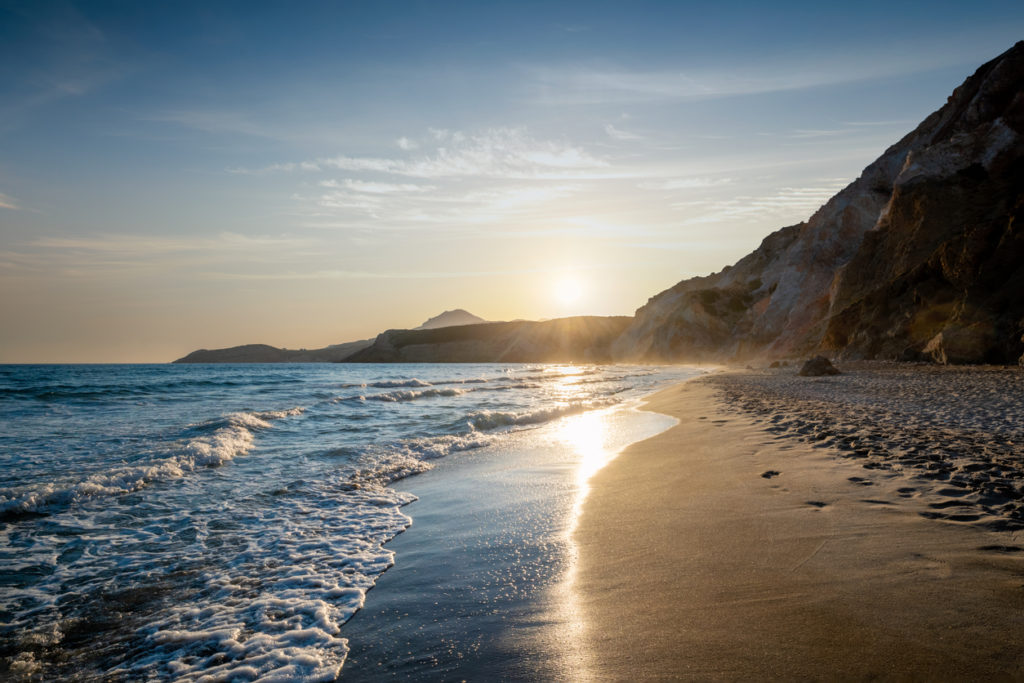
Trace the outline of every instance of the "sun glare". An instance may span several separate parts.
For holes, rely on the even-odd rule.
[[[554,292],[557,299],[562,305],[569,305],[577,302],[583,296],[583,288],[579,280],[568,276],[562,278],[555,283]]]

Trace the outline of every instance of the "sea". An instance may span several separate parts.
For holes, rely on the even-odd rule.
[[[158,365],[0,365],[0,677],[20,680],[331,681],[350,673],[356,678],[428,679],[484,672],[500,650],[512,667],[517,654],[504,631],[517,627],[512,613],[533,620],[542,592],[555,590],[572,570],[571,531],[591,474],[625,445],[670,427],[671,418],[637,410],[641,397],[701,372],[682,366],[499,364],[162,364]],[[395,588],[373,588],[387,571]],[[538,669],[522,669],[524,677],[543,678]]]

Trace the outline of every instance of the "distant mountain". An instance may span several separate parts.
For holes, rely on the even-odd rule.
[[[203,349],[195,351],[182,358],[172,361],[176,363],[271,363],[294,362],[337,362],[370,345],[373,340],[365,340],[334,345],[319,349],[308,350],[304,349],[298,350],[283,349],[263,344],[251,344],[222,349],[210,350]]]
[[[717,274],[686,280],[652,298],[636,312],[635,321],[612,347],[617,359],[714,360],[791,356],[821,350],[844,357],[968,363],[1024,363],[1024,41],[980,68],[951,94],[947,103],[865,169],[860,177],[832,198],[807,221],[770,234],[755,251]]]
[[[193,351],[184,357],[172,362],[177,363],[285,363],[308,362],[341,362],[354,353],[371,345],[374,340],[363,340],[333,345],[323,348],[309,350],[305,349],[295,350],[279,348],[263,344],[251,344],[221,349]],[[450,311],[446,311],[426,321],[417,330],[441,328],[458,325],[467,325],[487,322],[461,308]]]
[[[371,346],[353,354],[344,362],[602,362],[610,360],[610,346],[632,322],[631,317],[572,317],[541,322],[529,321],[481,323],[469,325],[417,330],[389,330],[379,335]]]
[[[433,329],[454,326],[477,324],[487,322],[484,319],[474,315],[463,309],[457,309],[446,311],[428,320],[414,329],[418,330]]]

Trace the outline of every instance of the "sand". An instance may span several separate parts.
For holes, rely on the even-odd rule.
[[[794,370],[723,374],[673,387],[653,397],[647,408],[679,418],[678,427],[629,448],[594,477],[575,536],[580,559],[571,588],[583,623],[587,665],[578,678],[602,680],[1024,680],[1024,534],[1018,529],[1020,442],[1011,444],[1022,395],[1004,396],[1021,378],[1017,371],[949,373],[863,366],[828,380],[792,377]]]

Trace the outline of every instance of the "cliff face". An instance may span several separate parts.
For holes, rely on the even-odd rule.
[[[951,95],[947,103],[865,169],[859,178],[831,199],[807,221],[772,233],[754,252],[719,273],[682,282],[654,297],[637,311],[635,322],[613,346],[618,359],[706,360],[802,354],[818,349],[861,358],[932,358],[941,362],[1016,361],[1024,349],[1024,303],[1022,275],[1022,157],[1024,153],[1024,45],[1024,41],[983,66]]]
[[[598,362],[610,360],[610,347],[632,321],[630,317],[573,317],[541,322],[525,321],[489,323],[421,330],[390,330],[379,335],[371,346],[347,358],[345,362]]]
[[[848,356],[929,359],[944,362],[1016,362],[1024,350],[1021,335],[1024,330],[1024,43],[1019,43],[1010,52],[984,66],[953,93],[946,106],[922,124],[929,135],[929,145],[907,155],[886,208],[852,260],[838,273],[831,313],[821,346]]]

